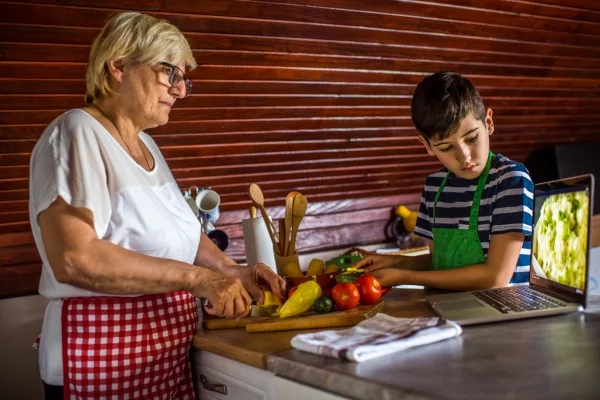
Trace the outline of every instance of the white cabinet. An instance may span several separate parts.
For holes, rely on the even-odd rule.
[[[211,399],[224,400],[264,400],[268,399],[266,392],[270,381],[275,375],[268,371],[260,369],[202,350],[194,349],[192,357],[196,376],[194,377],[199,393],[199,400]]]
[[[279,399],[292,400],[310,399],[315,400],[340,400],[344,398],[290,380],[279,377],[269,371],[260,369],[202,350],[193,349],[192,360],[194,365],[196,385],[198,389],[200,400],[275,400]]]
[[[286,379],[278,376],[274,376],[268,389],[268,399],[303,400],[309,399],[312,400],[346,400],[347,398],[338,396],[331,393],[327,392]]]

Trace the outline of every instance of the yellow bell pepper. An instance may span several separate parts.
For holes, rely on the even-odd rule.
[[[322,290],[313,277],[313,280],[305,282],[299,285],[297,289],[293,294],[283,305],[278,311],[280,317],[283,318],[295,316],[299,315],[309,310],[313,305],[316,299],[322,295]]]
[[[416,223],[418,216],[418,211],[410,211],[407,207],[403,205],[399,205],[395,211],[396,215],[401,216],[403,225],[407,232],[411,233],[415,230]]]
[[[304,275],[299,266],[299,265],[294,262],[290,262],[284,267],[283,272],[284,277],[303,277]]]
[[[306,274],[306,276],[310,276],[317,275],[323,273],[325,263],[321,260],[316,258],[311,260],[308,267]]]
[[[280,307],[283,305],[282,304],[281,300],[270,291],[268,290],[264,290],[263,292],[264,296],[263,303],[258,305],[262,307]]]

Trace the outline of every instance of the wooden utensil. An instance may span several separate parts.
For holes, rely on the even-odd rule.
[[[250,316],[242,318],[239,321],[234,318],[224,318],[212,317],[205,314],[203,317],[202,325],[205,330],[217,330],[237,328],[243,328],[248,324],[270,319],[272,317],[252,317]]]
[[[290,247],[289,254],[294,254],[296,250],[296,237],[299,226],[302,220],[305,215],[308,203],[306,198],[301,194],[297,194],[299,195],[294,196],[294,200],[292,218],[292,230],[290,242]]]
[[[313,311],[305,315],[291,318],[269,317],[245,317],[239,320],[215,317],[204,315],[203,322],[204,329],[209,330],[215,330],[246,327],[246,331],[251,333],[277,331],[302,329],[325,328],[352,326],[366,319],[372,318],[376,314],[385,310],[385,302],[381,301],[375,305],[362,306],[346,311],[340,311],[323,314],[318,314]]]
[[[360,306],[351,310],[322,314],[316,314],[291,318],[286,318],[272,317],[266,320],[259,321],[250,323],[245,326],[247,333],[253,333],[306,329],[327,328],[336,327],[353,326],[364,320],[372,317],[385,309],[385,302],[381,302],[375,305],[365,306]]]
[[[286,205],[284,222],[285,236],[286,240],[284,248],[283,246],[284,251],[284,255],[286,256],[290,255],[290,232],[292,225],[293,211],[293,207],[295,195],[290,197],[289,193],[286,199]],[[291,192],[294,193],[300,193],[296,192]]]
[[[287,232],[285,228],[285,222],[283,218],[279,220],[279,246],[282,252],[283,252],[282,255],[285,256],[285,252],[284,250],[286,247],[288,242],[288,238],[286,238],[286,234]]]
[[[291,191],[291,193],[290,191],[286,197],[286,201],[288,198],[292,198],[296,196],[297,195],[302,194],[299,192],[295,191]]]
[[[260,187],[254,183],[250,185],[249,191],[249,195],[254,205],[258,207],[261,211],[263,218],[272,241],[275,249],[278,250],[278,254],[282,254],[282,252],[278,245],[275,235],[275,228],[268,215],[264,206],[264,197]]]

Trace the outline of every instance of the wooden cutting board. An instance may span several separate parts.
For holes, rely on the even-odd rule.
[[[386,302],[382,301],[375,305],[361,306],[350,310],[333,312],[324,314],[318,314],[312,311],[301,316],[288,318],[272,317],[246,317],[236,321],[235,319],[215,318],[204,315],[203,327],[207,330],[212,330],[245,327],[247,332],[251,333],[306,329],[324,328],[352,326],[379,313],[384,311]]]

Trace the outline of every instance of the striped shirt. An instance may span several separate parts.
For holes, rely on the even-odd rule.
[[[492,235],[513,232],[525,234],[525,238],[512,279],[511,284],[528,282],[529,278],[531,247],[533,196],[534,186],[524,165],[497,154],[493,159],[480,204],[478,227],[478,233],[486,258]],[[435,223],[435,228],[468,229],[470,210],[477,185],[477,178],[470,180],[459,178],[451,173],[438,200]],[[434,201],[437,192],[448,170],[444,169],[429,176],[426,180],[421,199],[417,223],[414,233],[425,238],[433,240],[432,230]]]

